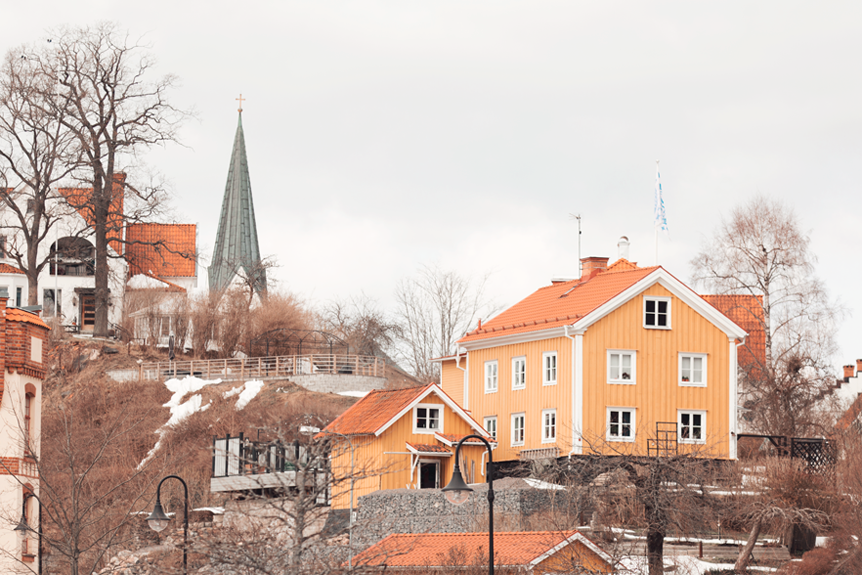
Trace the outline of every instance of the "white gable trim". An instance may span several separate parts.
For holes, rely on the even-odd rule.
[[[580,542],[589,549],[595,553],[603,560],[613,567],[614,563],[612,557],[579,532],[576,532],[571,536],[558,544],[530,562],[530,566],[534,567],[554,554],[565,547],[576,541]]]
[[[659,268],[613,298],[573,324],[574,329],[586,329],[648,288],[657,283],[669,291],[674,296],[693,309],[712,323],[729,337],[740,338],[747,336],[747,332],[710,304],[690,288],[675,278],[663,268]]]
[[[458,441],[451,441],[447,439],[438,433],[434,434],[435,439],[447,446],[451,447],[457,445]],[[484,447],[486,445],[480,441],[473,439],[469,439],[471,440],[465,441],[463,445],[472,446],[480,446]],[[497,443],[489,438],[488,441],[491,446],[492,451],[496,448]]]
[[[427,389],[417,396],[402,410],[383,425],[375,432],[375,436],[379,436],[384,432],[403,416],[412,410],[415,406],[432,393],[436,393],[441,401],[471,426],[476,432],[484,437],[489,437],[489,434],[476,422],[456,403],[446,394],[438,384],[432,384],[427,387]]]
[[[565,333],[564,326],[556,327],[523,333],[511,334],[502,334],[498,336],[494,336],[479,340],[458,343],[460,346],[469,351],[500,346],[504,345],[522,343],[543,340],[558,337],[564,337]]]

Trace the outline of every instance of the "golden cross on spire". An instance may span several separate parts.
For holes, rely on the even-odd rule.
[[[242,113],[242,103],[244,99],[242,96],[242,94],[240,94],[239,98],[235,99],[238,101],[239,101],[239,105],[238,112]]]

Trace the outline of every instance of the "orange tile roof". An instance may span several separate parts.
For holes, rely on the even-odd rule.
[[[862,414],[862,394],[856,398],[844,414],[839,419],[836,423],[836,429],[843,431],[847,431],[858,419],[861,412]]]
[[[115,173],[114,178],[114,183],[112,191],[112,197],[108,217],[108,228],[106,233],[110,247],[120,254],[123,254],[123,245],[121,241],[125,215],[124,211],[125,173]],[[89,226],[94,226],[95,221],[92,210],[92,198],[93,188],[59,188],[58,192],[65,197],[70,206],[76,209]]]
[[[736,294],[734,295],[702,295],[705,300],[749,333],[743,346],[739,348],[738,363],[742,368],[765,366],[765,334],[763,322],[762,296]]]
[[[409,446],[417,451],[424,453],[434,453],[449,454],[453,453],[446,447],[440,445],[422,444],[418,443],[406,442],[408,446]]]
[[[15,321],[33,324],[47,329],[51,329],[37,314],[18,308],[6,308],[6,321]]]
[[[473,565],[477,557],[486,557],[488,552],[488,532],[480,533],[437,533],[415,534],[392,534],[354,557],[354,565],[364,566],[413,567],[428,567],[451,566],[455,558],[463,557],[463,562],[468,565]],[[503,532],[494,534],[495,566],[526,566],[577,532],[573,531],[541,531],[537,532]]]
[[[8,264],[4,263],[0,263],[0,274],[24,274],[24,272],[18,268]]]
[[[373,434],[401,411],[433,384],[428,384],[423,386],[394,390],[375,390],[370,392],[329,424],[319,436],[325,436],[327,432],[337,434],[354,435]]]
[[[606,270],[584,280],[575,280],[557,283],[541,288],[520,302],[511,307],[459,340],[459,343],[475,341],[504,335],[526,333],[571,324],[583,317],[659,268],[658,266],[639,268],[624,260],[620,260]]]
[[[142,273],[159,277],[194,277],[196,273],[196,224],[133,224],[128,226],[126,234],[127,250],[127,259],[129,263],[129,274],[133,276]]]

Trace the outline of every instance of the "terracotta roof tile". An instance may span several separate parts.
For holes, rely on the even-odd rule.
[[[19,308],[6,308],[6,321],[15,321],[28,323],[49,329],[51,328],[36,314]]]
[[[146,274],[161,277],[194,277],[196,273],[196,224],[133,224],[128,226],[126,234],[127,248],[127,257],[130,275]]]
[[[737,295],[702,295],[705,300],[745,330],[748,334],[745,345],[740,347],[738,357],[738,362],[741,367],[750,369],[765,365],[765,333],[763,325],[763,319],[762,296],[758,296],[735,294]]]
[[[577,280],[562,282],[541,288],[520,302],[511,307],[459,340],[461,343],[512,334],[524,333],[572,324],[656,270],[659,266],[639,268],[624,260],[620,260],[607,270],[593,276],[585,281]]]
[[[488,551],[488,532],[475,533],[391,534],[383,540],[354,557],[354,564],[362,566],[415,567],[426,567],[451,565],[453,558],[461,557],[471,566],[477,557],[486,556]],[[550,531],[538,532],[499,532],[494,534],[495,564],[499,566],[525,566],[577,532],[573,531],[558,532]]]
[[[8,264],[4,263],[0,263],[0,274],[24,274],[24,272],[18,268]]]
[[[370,392],[328,425],[321,434],[326,436],[326,432],[337,434],[354,435],[373,434],[396,415],[433,384],[395,390],[375,390]]]
[[[439,445],[425,444],[406,442],[408,446],[420,452],[425,453],[432,453],[451,454],[452,452],[446,447]]]

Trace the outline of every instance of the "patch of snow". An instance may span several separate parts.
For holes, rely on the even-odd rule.
[[[127,283],[127,287],[131,289],[142,289],[165,288],[167,284],[155,278],[143,274],[139,274],[132,277]]]
[[[537,489],[552,490],[565,490],[565,487],[547,482],[532,478],[524,478],[523,481],[532,487]]]
[[[223,398],[227,399],[228,398],[238,394],[242,391],[244,386],[237,386],[239,387],[235,387],[230,390],[223,393]]]
[[[163,406],[171,408],[176,407],[181,403],[183,398],[186,394],[196,392],[208,385],[217,384],[221,383],[222,379],[209,380],[205,380],[192,376],[187,376],[182,379],[170,379],[165,382],[166,388],[173,393],[171,399]]]
[[[207,511],[211,512],[215,515],[223,515],[225,510],[224,507],[202,507],[193,509],[193,511]]]
[[[260,391],[264,385],[264,382],[260,380],[252,380],[245,383],[244,390],[239,395],[235,408],[238,411],[243,409]]]
[[[828,543],[830,538],[828,537],[822,536],[818,536],[816,537],[815,546],[818,547],[826,547]]]
[[[730,563],[714,563],[706,561],[690,556],[680,556],[671,558],[665,557],[665,566],[667,567],[676,565],[679,568],[675,571],[692,575],[701,575],[710,570],[734,570],[734,564]],[[777,571],[777,568],[758,566],[749,566],[747,570],[752,571],[768,572],[768,573]]]
[[[370,392],[366,391],[345,391],[343,392],[338,392],[337,394],[342,396],[353,397],[361,398],[366,396]]]

